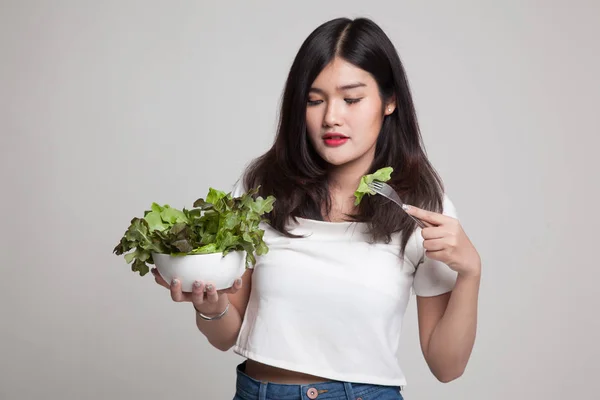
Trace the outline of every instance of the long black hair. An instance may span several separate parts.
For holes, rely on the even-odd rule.
[[[245,186],[251,188],[260,186],[260,195],[273,195],[277,198],[274,209],[268,216],[271,226],[287,236],[294,237],[286,228],[288,219],[296,217],[323,220],[322,209],[330,210],[330,198],[327,177],[329,166],[317,153],[307,138],[306,111],[309,89],[318,75],[335,57],[339,57],[371,74],[377,83],[383,106],[390,100],[396,100],[396,110],[384,118],[376,146],[375,157],[368,173],[372,173],[381,168],[391,166],[395,170],[389,183],[406,203],[438,212],[442,209],[443,193],[443,183],[426,157],[406,74],[396,49],[381,28],[371,20],[366,18],[351,19],[339,18],[327,22],[316,28],[302,44],[289,71],[283,95],[277,133],[273,146],[263,155],[252,162],[247,168],[244,179]],[[390,241],[392,233],[400,231],[410,233],[416,228],[414,222],[395,206],[380,196],[365,196],[359,205],[358,212],[350,217],[354,221],[368,223],[374,241]],[[403,253],[410,234],[402,236],[401,255]]]

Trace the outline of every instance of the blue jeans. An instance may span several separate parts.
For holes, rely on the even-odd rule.
[[[277,384],[259,381],[252,378],[244,373],[245,367],[245,362],[237,366],[237,379],[235,396],[233,400],[352,400],[403,400],[399,387],[395,386],[385,386],[333,381],[311,384],[302,385],[292,384]]]

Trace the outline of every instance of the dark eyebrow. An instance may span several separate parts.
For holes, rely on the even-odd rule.
[[[339,91],[344,91],[361,87],[366,87],[367,85],[361,82],[357,82],[357,83],[350,84],[337,87],[336,90]],[[321,88],[311,87],[309,91],[309,92],[313,92],[317,93],[324,94],[324,92]]]

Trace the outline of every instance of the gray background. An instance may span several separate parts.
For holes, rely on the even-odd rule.
[[[465,376],[449,384],[441,384],[429,373],[418,346],[414,297],[409,305],[400,358],[409,381],[406,399],[526,399],[595,398],[600,338],[597,290],[600,274],[598,266],[599,137],[600,65],[598,1],[311,1],[212,2],[190,1],[0,1],[0,91],[2,251],[0,290],[0,399],[229,399],[234,394],[234,367],[242,358],[213,349],[196,329],[190,304],[177,304],[149,277],[134,275],[122,259],[110,253],[133,216],[139,215],[154,201],[182,207],[205,195],[209,186],[228,190],[250,159],[263,153],[272,142],[279,100],[288,69],[301,42],[320,23],[338,16],[370,16],[390,35],[407,67],[429,155],[444,179],[466,230],[484,258],[477,343]]]

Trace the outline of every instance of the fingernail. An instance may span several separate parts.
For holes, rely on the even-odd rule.
[[[201,282],[199,281],[195,281],[193,284],[193,285],[195,288],[199,288],[201,286]]]
[[[179,283],[178,279],[174,278],[171,282],[171,285],[175,286],[176,285]]]
[[[235,282],[238,286],[239,285],[242,283],[242,280],[238,278],[238,280],[237,278]]]
[[[406,204],[402,204],[402,208],[405,210],[408,210],[409,208],[410,207]]]
[[[212,291],[213,289],[213,285],[210,284],[206,286],[206,290],[208,291]]]

